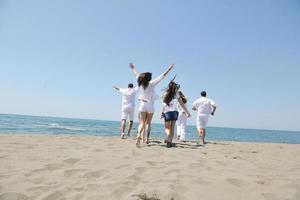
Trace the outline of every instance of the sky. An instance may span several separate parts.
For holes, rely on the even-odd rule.
[[[112,83],[125,88],[129,82],[137,83],[128,66],[132,61],[140,72],[151,71],[154,77],[162,73],[169,64],[174,63],[175,67],[165,80],[157,86],[156,91],[159,95],[176,73],[182,92],[188,97],[188,107],[191,111],[192,102],[198,98],[202,90],[206,90],[209,97],[217,103],[216,115],[210,118],[209,126],[263,129],[300,130],[299,116],[300,110],[300,0],[256,0],[248,1],[226,0],[163,0],[109,0],[54,0],[50,1],[30,0],[23,1],[13,0],[0,0],[0,113],[8,113],[47,116],[53,116],[107,120],[120,120],[121,95],[111,88]],[[156,102],[154,122],[161,123],[160,117],[162,101]],[[195,112],[188,123],[195,124]]]

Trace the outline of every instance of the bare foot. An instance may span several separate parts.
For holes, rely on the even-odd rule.
[[[140,143],[141,139],[140,137],[137,137],[136,143],[136,147],[140,147]]]
[[[126,137],[124,133],[121,134],[121,139],[126,139]]]
[[[147,137],[146,144],[149,144],[150,143],[150,139],[148,138]]]
[[[202,140],[203,141],[201,141],[198,143],[202,145],[206,144],[206,142]]]
[[[172,147],[172,143],[171,142],[167,142],[167,148],[171,148]]]

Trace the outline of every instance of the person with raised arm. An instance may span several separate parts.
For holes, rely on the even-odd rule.
[[[150,138],[151,124],[154,112],[155,111],[154,104],[155,101],[158,97],[155,92],[155,86],[163,80],[166,76],[172,69],[174,66],[173,64],[169,65],[165,72],[156,78],[152,80],[152,73],[148,72],[143,73],[139,74],[137,71],[135,66],[131,63],[130,64],[130,69],[131,67],[133,73],[137,79],[138,85],[140,89],[140,95],[139,99],[141,99],[139,107],[140,122],[138,130],[138,133],[136,141],[136,145],[139,146],[142,138],[142,135],[145,129],[147,134],[146,143],[149,144],[150,142]]]
[[[132,128],[134,116],[135,104],[135,97],[138,90],[138,87],[133,87],[135,86],[131,83],[129,83],[128,86],[128,88],[121,88],[115,85],[111,86],[115,89],[119,91],[122,95],[122,105],[121,124],[121,128],[120,126],[121,133],[121,137],[122,139],[126,139],[125,133],[126,123],[126,121],[127,117],[129,121],[128,126],[128,137],[132,136],[130,134]]]

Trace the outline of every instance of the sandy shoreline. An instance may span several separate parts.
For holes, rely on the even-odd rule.
[[[80,136],[21,135],[0,134],[0,200],[25,199],[53,200],[68,199],[92,199],[108,200],[121,199],[130,200],[141,199],[135,195],[144,194],[150,196],[155,193],[161,200],[168,200],[211,199],[253,200],[264,199],[269,200],[290,199],[295,200],[300,198],[300,144],[269,144],[226,142],[212,142],[204,146],[191,142],[179,144],[174,148],[169,149],[165,148],[163,143],[153,142],[148,146],[144,145],[140,148],[136,148],[132,139],[122,140],[116,137]]]

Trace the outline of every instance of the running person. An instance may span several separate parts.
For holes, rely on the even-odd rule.
[[[212,100],[206,97],[206,92],[204,91],[201,92],[201,97],[194,102],[192,110],[197,111],[197,116],[196,120],[197,128],[199,135],[202,144],[206,144],[205,140],[206,132],[206,127],[208,122],[209,116],[210,115],[214,115],[214,114],[216,110],[216,103]]]
[[[186,128],[188,115],[187,114],[183,107],[179,104],[178,105],[178,110],[179,114],[177,122],[177,139],[180,141],[185,141],[185,130]],[[187,102],[187,100],[183,93],[180,91],[179,90],[178,94],[184,104],[188,103]]]
[[[128,83],[128,88],[121,88],[114,85],[113,84],[113,88],[119,91],[122,95],[122,107],[121,126],[120,128],[121,132],[121,138],[123,139],[127,138],[125,136],[126,120],[127,118],[129,119],[128,130],[128,137],[132,136],[131,135],[130,133],[132,128],[134,116],[135,102],[135,97],[138,90],[138,87],[133,88],[135,87],[134,86],[131,82],[129,85]]]
[[[172,142],[174,135],[174,128],[179,115],[178,110],[178,105],[180,105],[186,114],[187,117],[190,117],[190,114],[181,98],[179,93],[178,92],[180,85],[176,83],[172,80],[169,84],[164,95],[163,100],[163,111],[162,116],[164,117],[165,121],[165,130],[167,137],[166,141],[167,145],[168,148],[172,147]]]
[[[130,67],[132,70],[137,79],[138,85],[140,89],[140,98],[138,99],[141,99],[139,109],[140,118],[140,122],[138,130],[138,134],[136,142],[136,145],[139,146],[140,144],[140,140],[142,139],[142,135],[145,129],[147,133],[147,137],[146,142],[148,145],[150,143],[150,139],[151,123],[155,109],[154,107],[154,103],[157,98],[157,96],[155,92],[155,87],[160,81],[164,79],[169,72],[170,72],[174,65],[173,64],[169,65],[169,66],[165,72],[156,78],[157,79],[152,80],[152,75],[150,72],[146,72],[141,74],[138,73],[135,67],[132,63],[130,63]]]

